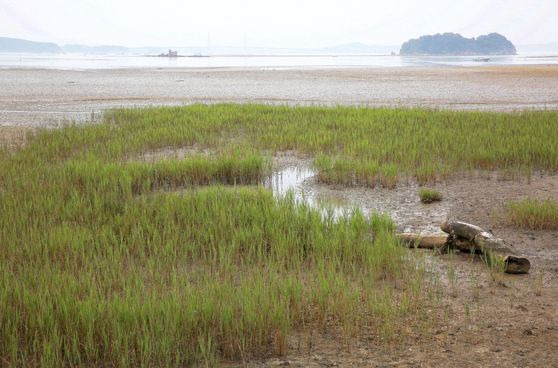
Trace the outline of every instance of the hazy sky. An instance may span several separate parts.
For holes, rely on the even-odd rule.
[[[503,34],[517,44],[545,43],[558,41],[558,0],[317,0],[59,0],[0,0],[0,35],[61,43],[116,44],[131,46],[206,46],[209,41],[212,46],[223,45],[285,47],[320,47],[352,42],[384,45],[399,44],[410,38],[425,34],[450,31],[460,33],[468,37],[495,31]]]

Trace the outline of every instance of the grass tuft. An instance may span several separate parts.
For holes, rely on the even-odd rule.
[[[434,202],[441,201],[442,199],[442,194],[438,191],[433,189],[427,188],[421,188],[419,191],[419,197],[421,202],[426,204]]]
[[[534,230],[547,229],[554,230],[558,229],[558,201],[550,199],[543,200],[527,198],[523,200],[510,202],[507,206],[506,213],[508,222],[515,226]]]

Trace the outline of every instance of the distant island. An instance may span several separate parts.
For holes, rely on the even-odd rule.
[[[403,44],[400,51],[400,55],[515,55],[517,52],[516,47],[506,38],[500,34],[496,33],[492,33],[474,38],[467,38],[455,33],[445,33],[443,34],[428,35],[415,39],[411,39]]]

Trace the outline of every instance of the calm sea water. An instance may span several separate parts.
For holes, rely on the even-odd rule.
[[[377,55],[314,55],[306,56],[292,55],[270,56],[224,56],[167,58],[163,57],[129,56],[103,56],[68,54],[45,55],[29,54],[0,54],[0,68],[40,68],[63,69],[103,69],[126,68],[210,68],[233,67],[280,68],[312,68],[335,67],[391,67],[414,66],[462,66],[558,64],[558,55],[552,56],[536,55],[490,56],[488,61],[478,60],[484,57],[461,56],[449,57],[408,57]]]

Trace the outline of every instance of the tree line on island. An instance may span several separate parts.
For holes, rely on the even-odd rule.
[[[455,33],[439,34],[422,36],[417,39],[411,39],[403,44],[400,51],[400,55],[497,55],[513,55],[517,54],[516,46],[502,35],[497,33],[492,33],[474,38],[466,38],[459,34]]]

